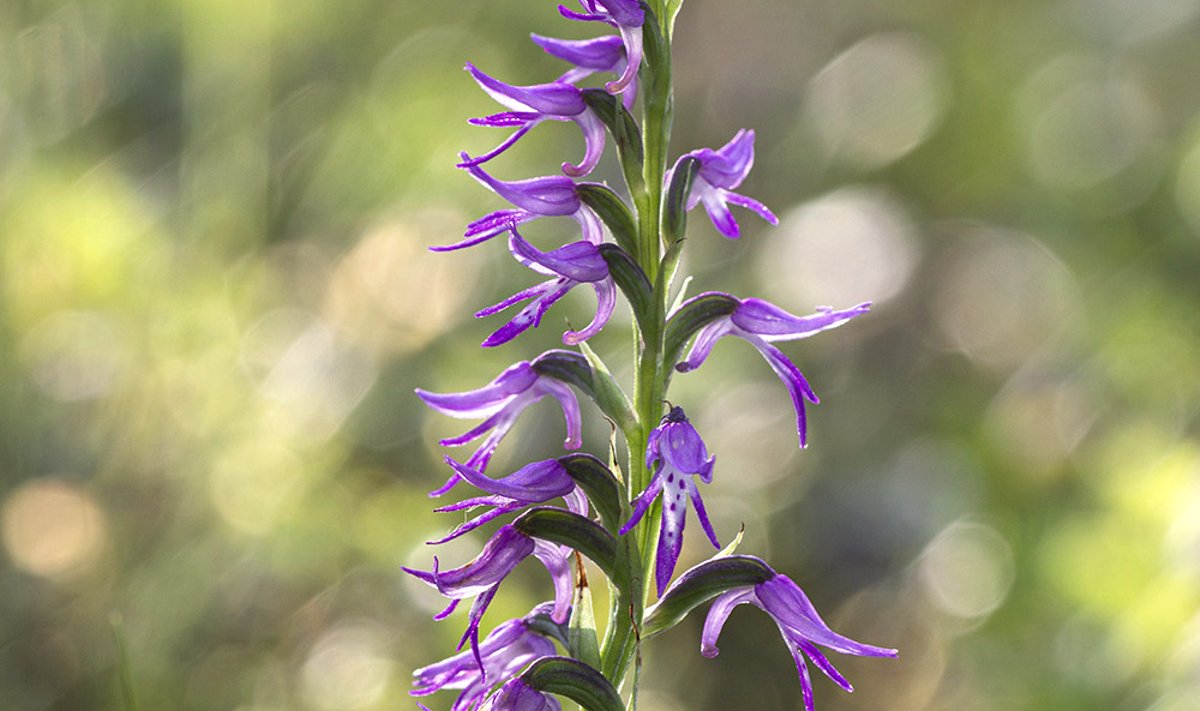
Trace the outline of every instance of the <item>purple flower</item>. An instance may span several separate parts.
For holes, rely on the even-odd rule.
[[[494,127],[517,127],[516,131],[500,145],[482,156],[470,159],[470,164],[477,165],[488,161],[504,152],[536,125],[546,120],[573,121],[582,129],[586,145],[584,160],[578,165],[564,163],[562,169],[567,175],[578,177],[591,173],[599,162],[605,145],[605,126],[584,101],[582,91],[568,83],[560,81],[535,86],[514,86],[496,80],[469,63],[465,67],[484,91],[511,111],[469,120],[474,125]]]
[[[776,624],[795,661],[801,684],[806,711],[814,711],[812,685],[804,655],[844,690],[853,691],[852,687],[815,645],[821,645],[841,654],[876,657],[897,657],[897,650],[862,644],[833,632],[821,618],[803,591],[787,576],[777,574],[768,580],[757,585],[734,588],[718,597],[710,607],[702,633],[701,653],[710,659],[719,653],[716,643],[723,626],[734,608],[742,604],[751,604],[765,611]]]
[[[702,202],[716,229],[728,238],[735,239],[740,236],[740,227],[729,209],[729,204],[745,207],[755,212],[772,225],[778,225],[778,218],[762,203],[749,197],[733,192],[747,177],[754,163],[754,131],[742,129],[725,146],[716,150],[705,148],[682,155],[671,174],[685,158],[693,158],[700,163],[687,199],[687,209],[690,210]],[[669,186],[671,178],[670,173],[666,178]]]
[[[579,0],[585,12],[579,13],[559,4],[559,11],[565,18],[582,21],[596,21],[603,22],[618,29],[625,48],[627,63],[624,73],[616,80],[606,84],[606,89],[611,93],[616,94],[626,89],[635,79],[642,60],[643,49],[642,44],[644,13],[637,0]]]
[[[649,436],[646,454],[646,465],[653,473],[650,483],[634,502],[634,509],[630,518],[618,531],[622,536],[640,521],[656,498],[661,494],[663,498],[663,507],[656,561],[656,576],[657,590],[660,596],[670,579],[681,550],[687,507],[685,494],[690,497],[697,516],[707,536],[714,547],[720,547],[707,515],[693,476],[698,475],[704,483],[710,483],[715,457],[710,457],[705,444],[684,413],[682,408],[674,407]]]
[[[462,599],[475,598],[468,616],[468,626],[458,646],[459,650],[470,639],[473,654],[482,669],[483,665],[478,637],[478,626],[502,580],[521,562],[531,554],[544,564],[551,575],[555,588],[555,601],[550,616],[558,624],[566,622],[570,607],[572,591],[570,564],[570,550],[566,547],[529,537],[509,524],[498,529],[475,559],[461,567],[446,571],[440,570],[438,557],[434,557],[433,571],[424,571],[403,567],[404,571],[433,586],[444,596],[451,599],[451,603],[434,617],[435,621],[445,619],[455,610]]]
[[[598,216],[579,198],[574,181],[565,176],[549,176],[509,182],[496,179],[483,171],[466,152],[460,154],[461,166],[465,169],[485,187],[512,203],[518,209],[495,211],[469,224],[462,241],[449,245],[430,247],[431,252],[450,251],[472,246],[509,231],[517,225],[542,217],[565,216],[572,217],[580,224],[584,239],[595,244],[603,242],[602,226]]]
[[[472,651],[463,652],[444,660],[414,671],[414,689],[409,693],[414,696],[426,696],[444,689],[461,689],[460,693],[450,711],[465,711],[475,708],[486,695],[494,680],[512,677],[528,664],[537,659],[555,654],[555,647],[552,641],[532,630],[530,620],[539,613],[548,614],[552,606],[544,602],[524,618],[509,620],[496,627],[478,646],[479,657]]]
[[[500,690],[487,699],[478,711],[561,711],[561,705],[556,699],[533,688],[519,677],[514,677],[503,685]]]
[[[557,459],[549,459],[529,464],[505,477],[494,479],[447,456],[445,460],[457,473],[460,478],[491,495],[470,498],[448,506],[437,508],[435,512],[452,512],[490,506],[490,510],[471,519],[455,528],[449,535],[429,543],[440,544],[458,537],[500,516],[524,507],[548,502],[563,496],[570,511],[583,515],[588,511],[588,499],[578,488],[564,466]]]
[[[509,249],[518,261],[537,272],[554,277],[538,285],[522,291],[476,313],[477,318],[493,315],[519,302],[532,299],[514,318],[491,335],[482,343],[482,347],[493,347],[507,342],[531,327],[537,327],[546,311],[578,284],[591,283],[597,295],[597,312],[591,323],[581,331],[569,331],[563,334],[563,342],[568,345],[575,345],[598,333],[612,316],[616,302],[616,288],[607,263],[595,244],[585,240],[573,243],[547,253],[538,250],[521,237],[514,227],[509,242]]]
[[[559,77],[558,81],[574,84],[596,72],[613,72],[622,76],[627,66],[625,46],[621,38],[614,36],[604,36],[599,38],[582,40],[564,40],[532,34],[531,39],[550,55],[574,64],[576,66]],[[636,100],[637,90],[636,72],[622,95],[624,106],[631,111]]]
[[[485,418],[482,423],[460,436],[444,439],[439,442],[442,446],[461,446],[491,432],[465,464],[479,471],[484,471],[497,447],[525,409],[548,395],[556,399],[563,410],[568,435],[564,443],[565,449],[578,449],[582,444],[580,408],[576,396],[565,383],[536,371],[536,359],[532,362],[524,361],[511,366],[485,387],[465,392],[440,394],[419,389],[415,392],[427,405],[441,413],[458,418]],[[441,487],[430,494],[436,497],[448,491],[460,480],[457,472]]]
[[[869,310],[870,301],[845,310],[836,311],[829,307],[819,307],[815,314],[802,317],[793,315],[770,303],[756,298],[741,300],[733,312],[710,323],[699,331],[686,358],[675,367],[679,372],[688,372],[701,366],[717,341],[727,335],[737,336],[747,341],[760,352],[787,387],[797,413],[797,431],[802,449],[807,444],[805,400],[817,404],[819,400],[800,371],[772,342],[801,339],[841,325]]]

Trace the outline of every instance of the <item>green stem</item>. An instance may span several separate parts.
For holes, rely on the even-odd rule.
[[[668,283],[659,277],[664,239],[661,228],[663,209],[663,188],[672,119],[672,85],[669,31],[664,25],[665,3],[660,0],[653,3],[658,16],[648,14],[644,30],[646,59],[641,71],[643,111],[642,131],[644,156],[642,185],[632,191],[638,218],[637,260],[655,287],[653,313],[635,339],[636,361],[633,403],[639,419],[639,425],[627,434],[628,458],[627,496],[631,500],[649,485],[650,473],[645,465],[645,452],[649,434],[658,424],[663,410],[664,380],[662,363]],[[645,573],[651,568],[660,525],[661,507],[656,505],[625,538],[621,554],[627,577],[622,581],[614,581],[614,597],[602,652],[602,672],[618,688],[638,655],[638,630],[642,626],[645,603],[649,599],[653,576]],[[636,698],[630,698],[631,709],[636,707]]]

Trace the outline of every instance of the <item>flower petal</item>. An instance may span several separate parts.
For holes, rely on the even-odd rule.
[[[465,481],[486,492],[510,498],[523,503],[542,503],[558,497],[566,495],[575,489],[575,484],[563,466],[554,458],[531,463],[504,477],[496,479],[489,477],[446,456],[443,460],[454,469]]]
[[[586,176],[594,170],[600,161],[605,147],[606,137],[606,128],[594,111],[590,108],[573,118],[582,131],[585,141],[585,157],[578,165],[563,162],[562,169],[565,174],[572,177],[579,177]]]
[[[558,116],[573,116],[583,111],[586,107],[579,89],[568,84],[556,83],[528,86],[517,86],[504,83],[486,74],[468,62],[466,68],[481,88],[500,104],[516,111],[532,110],[542,114]]]
[[[730,318],[736,326],[769,342],[806,338],[820,332],[840,326],[854,318],[868,312],[871,305],[869,301],[848,309],[835,311],[830,307],[819,307],[815,313],[807,316],[796,316],[773,304],[762,299],[750,298],[742,301]]]
[[[537,381],[539,376],[528,361],[522,361],[511,366],[484,387],[459,393],[438,393],[417,389],[416,393],[427,405],[443,414],[459,418],[473,418],[492,415],[504,406],[509,398],[530,388]]]
[[[615,310],[616,300],[616,287],[611,278],[593,283],[597,298],[597,308],[596,313],[589,325],[578,331],[569,331],[563,334],[563,343],[567,345],[576,345],[590,338],[600,332],[610,319]]]
[[[689,372],[701,366],[710,354],[716,342],[732,332],[732,323],[728,317],[722,317],[705,326],[698,332],[686,357],[675,366],[678,372]]]
[[[722,594],[714,600],[708,611],[703,628],[701,639],[701,654],[708,658],[715,658],[719,653],[717,642],[724,625],[734,608],[742,604],[752,603],[753,597],[753,589],[749,587],[732,589]]]

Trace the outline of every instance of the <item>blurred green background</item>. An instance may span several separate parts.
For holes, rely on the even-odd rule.
[[[534,281],[497,242],[446,256],[426,252],[501,203],[452,166],[456,151],[489,149],[502,136],[464,121],[497,110],[461,70],[466,59],[510,83],[547,81],[565,68],[528,42],[528,32],[586,38],[598,28],[561,20],[547,1],[10,0],[0,8],[0,708],[6,711],[121,709],[111,617],[121,617],[142,708],[257,711],[407,708],[410,670],[446,655],[462,630],[462,614],[434,624],[437,596],[398,570],[431,562],[424,541],[453,526],[424,495],[446,475],[434,440],[464,426],[424,410],[411,391],[476,388],[512,362],[556,346],[564,318],[585,323],[592,297],[573,294],[540,329],[492,352],[475,346],[504,319],[472,320],[471,312]],[[719,460],[706,500],[723,543],[746,523],[745,546],[800,582],[836,629],[865,642],[901,648],[900,660],[834,659],[859,690],[851,696],[817,679],[821,710],[1200,710],[1200,119],[1200,0],[687,0],[678,26],[675,152],[722,144],[741,126],[758,129],[758,164],[744,188],[783,217],[775,230],[745,212],[743,240],[728,242],[696,214],[685,260],[694,287],[766,297],[796,312],[874,299],[872,315],[808,342],[786,345],[825,402],[810,410],[811,449],[797,452],[786,392],[751,347],[724,341],[701,371],[676,378],[670,398],[687,409]],[[796,671],[768,618],[748,608],[733,615],[715,661],[698,655],[699,617],[648,645],[642,711],[800,708]],[[490,169],[504,179],[546,174],[583,153],[574,127],[544,124]],[[560,451],[561,416],[546,403],[529,412],[499,452],[493,472]],[[533,563],[503,586],[485,629],[550,595],[547,576]],[[628,378],[627,315],[592,342]],[[571,222],[543,221],[527,231],[545,249],[572,238]],[[588,408],[587,449],[603,454],[608,427]],[[481,535],[440,552],[451,565],[473,556]],[[710,554],[692,530],[682,565]],[[611,155],[594,177],[620,184]]]

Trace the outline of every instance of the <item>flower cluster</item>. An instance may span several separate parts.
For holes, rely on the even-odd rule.
[[[730,207],[746,208],[773,225],[779,221],[763,203],[737,192],[754,165],[755,133],[744,129],[719,149],[703,148],[682,154],[668,171],[665,153],[670,107],[670,34],[680,3],[627,0],[579,0],[579,9],[558,7],[564,19],[613,27],[617,34],[576,41],[532,35],[537,47],[572,66],[550,83],[508,85],[468,62],[465,68],[477,85],[505,109],[469,123],[512,131],[498,146],[478,156],[460,153],[458,167],[509,204],[468,224],[461,240],[431,250],[450,253],[506,235],[510,256],[546,279],[475,313],[481,319],[524,305],[481,343],[487,349],[512,343],[539,326],[548,311],[575,287],[587,284],[596,292],[596,313],[585,327],[563,333],[562,342],[581,351],[554,349],[510,366],[481,388],[445,394],[418,389],[417,394],[433,411],[479,422],[467,432],[440,440],[441,446],[456,447],[483,440],[465,461],[445,455],[449,478],[430,495],[443,496],[462,483],[478,492],[435,510],[466,517],[430,544],[443,544],[490,524],[499,524],[474,560],[445,570],[435,555],[430,569],[403,568],[449,601],[435,619],[447,619],[463,600],[472,601],[457,655],[415,671],[415,697],[457,689],[453,710],[560,709],[556,695],[566,696],[590,711],[614,711],[626,707],[617,690],[638,657],[640,638],[667,630],[703,601],[712,600],[700,652],[715,657],[717,637],[734,606],[756,605],[774,619],[797,664],[805,707],[814,709],[807,659],[845,689],[852,689],[817,647],[858,656],[895,656],[895,650],[861,644],[831,631],[796,584],[756,558],[723,553],[676,578],[689,505],[712,546],[721,547],[701,496],[701,486],[712,483],[716,460],[681,406],[662,409],[672,370],[685,373],[700,367],[723,336],[736,335],[757,349],[786,386],[794,404],[800,447],[807,446],[806,403],[819,401],[801,371],[774,343],[805,338],[865,314],[870,304],[798,316],[763,300],[707,291],[683,302],[669,314],[665,309],[682,245],[683,215],[702,204],[716,231],[732,240],[743,233]],[[548,396],[558,403],[565,421],[565,449],[583,449],[583,417],[577,393],[595,402],[625,443],[605,460],[580,452],[528,463],[498,477],[487,472],[493,456],[526,409]],[[546,121],[573,122],[583,134],[583,157],[553,174],[509,181],[496,178],[483,167]],[[525,617],[502,622],[480,641],[482,620],[502,582],[529,557],[549,573],[555,595]],[[631,399],[587,342],[605,329],[615,311],[620,290],[632,310],[637,374]],[[597,637],[581,557],[588,557],[609,580],[614,602],[602,642]],[[521,225],[543,217],[571,217],[580,233],[546,250],[535,246],[519,233]],[[584,182],[612,145],[625,175],[629,202],[602,183]],[[585,85],[594,75],[606,76],[600,88]],[[644,610],[651,589],[659,602]],[[631,112],[641,106],[640,125]]]

